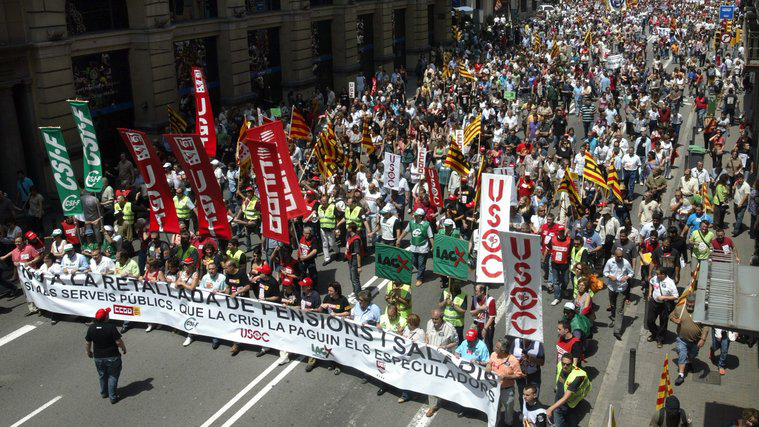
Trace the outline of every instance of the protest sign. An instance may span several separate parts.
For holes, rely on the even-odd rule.
[[[441,234],[436,234],[434,240],[433,267],[433,271],[438,274],[464,281],[468,279],[469,266],[468,241],[463,240]]]
[[[411,252],[390,245],[376,244],[376,251],[375,275],[381,278],[385,278],[397,282],[405,284],[410,284],[412,279],[412,273],[413,265]]]

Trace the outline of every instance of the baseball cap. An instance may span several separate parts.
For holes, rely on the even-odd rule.
[[[470,209],[473,208],[474,208],[474,202],[470,202],[466,204],[466,207]]]
[[[253,187],[249,186],[245,188],[246,193],[247,192],[251,192],[254,191]]]
[[[392,213],[392,209],[389,205],[385,205],[381,210],[382,215],[383,214]]]
[[[110,311],[111,313],[111,309],[109,306],[108,308],[102,309],[97,310],[95,317],[96,320],[101,321],[105,320],[108,318]]]
[[[74,250],[74,248],[72,244],[68,243],[63,246],[64,252],[68,252],[69,251]]]
[[[260,274],[271,274],[271,267],[268,265],[264,264],[255,271]]]
[[[448,218],[443,221],[444,226],[454,226],[455,224],[453,220],[449,218]]]
[[[577,310],[576,309],[576,307],[574,303],[572,302],[568,302],[564,304],[564,310],[573,311]]]
[[[305,193],[308,195],[315,195],[315,192],[313,190],[309,190]]]
[[[531,172],[529,171],[525,171],[525,174],[523,174],[527,177],[530,177],[531,176]]]
[[[183,264],[187,265],[191,265],[195,263],[194,262],[193,258],[189,257],[188,257],[183,260]]]
[[[25,238],[28,240],[35,240],[37,239],[37,235],[32,231],[28,231],[25,235]]]
[[[163,164],[163,168],[169,168],[171,167],[171,163],[167,162]]]
[[[52,233],[52,236],[58,236],[63,234],[61,229],[54,229]]]
[[[450,194],[452,195],[449,195],[448,199],[452,201],[458,200],[457,199],[457,198],[454,194]]]
[[[601,214],[603,215],[607,214],[611,214],[611,209],[608,205],[601,210]]]
[[[213,165],[218,165],[220,162],[216,159],[212,159],[210,163]]]
[[[557,227],[557,231],[564,231],[566,230],[565,226],[561,225],[558,225]]]
[[[416,215],[422,215],[422,217],[425,213],[424,209],[420,208],[417,208],[414,213]]]
[[[462,177],[461,177],[460,181],[462,182],[466,182],[468,181],[468,177],[464,176]]]
[[[282,286],[292,286],[293,282],[291,278],[289,277],[285,277],[282,281]]]
[[[105,224],[104,229],[107,232],[111,232],[113,231],[113,227],[109,225],[106,225]]]
[[[313,286],[313,282],[312,279],[307,277],[300,281],[299,284],[302,287],[311,287]]]
[[[474,329],[467,331],[467,332],[465,337],[466,341],[471,342],[476,341],[478,338],[478,332],[475,330]]]

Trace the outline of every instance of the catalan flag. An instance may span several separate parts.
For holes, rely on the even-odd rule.
[[[463,154],[461,149],[455,141],[452,141],[447,157],[444,163],[444,165],[457,172],[461,176],[468,176],[470,172],[470,167]]]
[[[481,133],[481,120],[482,116],[480,115],[467,125],[464,132],[464,145],[467,146],[471,144]]]
[[[572,175],[568,167],[565,171],[564,176],[559,185],[556,191],[557,193],[564,192],[568,194],[570,201],[572,205],[576,209],[582,214],[585,210],[578,192],[576,185],[572,179]]]
[[[554,37],[552,48],[550,54],[551,58],[554,59],[559,56],[560,52],[558,41],[556,37]]]
[[[656,408],[657,411],[661,410],[664,406],[665,401],[667,397],[673,395],[673,391],[670,380],[669,375],[669,354],[668,351],[665,355],[665,358],[657,393]]]
[[[459,63],[458,70],[459,75],[464,78],[474,81],[475,79],[474,75],[471,73],[463,63]]]
[[[244,142],[246,133],[250,126],[249,121],[245,120],[241,127],[237,142],[236,161],[240,168],[240,178],[251,177],[251,169],[252,163],[251,154],[247,146]]]
[[[170,123],[171,132],[175,134],[181,134],[187,132],[188,124],[186,120],[182,117],[180,113],[173,109],[171,105],[167,105],[167,109]]]
[[[452,73],[448,65],[444,65],[443,68],[442,73],[442,77],[443,81],[447,81],[451,77]]]
[[[608,170],[607,179],[608,187],[611,192],[619,202],[623,202],[623,196],[622,198],[621,188],[618,175],[616,169],[614,159],[611,160]]]
[[[533,38],[533,47],[535,51],[541,51],[542,47],[542,40],[539,34],[535,34]]]
[[[311,140],[312,136],[311,130],[307,124],[305,119],[301,112],[297,108],[293,107],[292,112],[290,127],[290,131],[289,135],[290,139],[309,141]]]
[[[593,44],[593,40],[592,33],[590,29],[588,29],[585,35],[583,42],[584,45],[588,46],[592,46]]]
[[[592,182],[598,185],[603,188],[607,188],[606,181],[601,170],[595,160],[590,153],[586,151],[585,154],[585,160],[583,174],[584,179]]]
[[[703,183],[701,187],[700,193],[702,201],[704,212],[712,213],[714,209],[710,197],[707,183]]]
[[[370,131],[371,121],[371,117],[368,113],[363,119],[361,142],[362,146],[366,151],[367,155],[371,155],[375,152],[376,148],[372,142]]]

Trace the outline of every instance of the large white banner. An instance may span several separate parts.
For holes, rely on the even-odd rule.
[[[511,193],[513,185],[513,177],[509,175],[498,175],[483,173],[481,178],[480,189],[480,205],[479,232],[480,238],[477,247],[476,281],[480,283],[504,283],[503,264],[499,232],[509,231]]]
[[[623,54],[617,54],[613,55],[609,55],[606,60],[606,68],[609,69],[617,69],[621,67],[624,63],[624,58]]]
[[[505,298],[507,300],[505,317],[506,321],[506,336],[525,338],[534,341],[543,342],[542,301],[541,287],[540,240],[540,235],[512,232],[500,232],[500,238],[504,270]]]
[[[384,163],[384,169],[385,187],[396,190],[399,190],[399,182],[401,175],[401,156],[389,152],[385,152]]]
[[[160,324],[193,334],[208,336],[239,343],[255,344],[335,362],[352,367],[400,389],[436,396],[487,413],[490,425],[495,425],[497,406],[500,390],[497,378],[482,367],[463,360],[445,351],[406,339],[393,333],[326,314],[304,311],[278,304],[240,297],[232,298],[224,294],[174,288],[166,284],[109,275],[82,273],[71,275],[41,275],[25,267],[19,267],[18,272],[27,298],[43,310],[92,318],[98,309],[111,307],[111,319]]]

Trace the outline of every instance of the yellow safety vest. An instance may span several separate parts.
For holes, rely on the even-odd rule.
[[[134,224],[134,214],[132,208],[131,202],[126,202],[123,207],[119,204],[117,202],[114,207],[114,212],[117,213],[121,212],[123,215],[123,222],[126,224]]]
[[[574,367],[574,368],[567,377],[563,384],[565,394],[568,389],[569,385],[575,381],[578,377],[582,377],[583,381],[577,391],[573,393],[567,402],[567,405],[571,408],[575,407],[588,395],[592,388],[591,383],[585,371],[578,367]],[[562,368],[561,361],[557,365],[556,384],[558,384]]]
[[[237,252],[233,253],[229,250],[226,251],[226,256],[234,260],[238,265],[239,266],[241,256],[245,253],[238,249]]]
[[[575,265],[581,261],[582,257],[586,250],[586,249],[583,245],[578,251],[574,245],[571,250],[570,263],[570,269],[573,269]]]
[[[361,230],[363,227],[363,223],[359,217],[361,210],[361,206],[357,206],[353,208],[347,208],[345,211],[345,215],[346,225],[349,226],[353,224],[357,225],[357,230]]]
[[[173,200],[175,207],[178,219],[183,220],[188,220],[191,216],[191,212],[187,204],[189,200],[188,196],[183,196],[181,200],[176,196],[174,196]]]
[[[444,320],[450,324],[455,327],[464,327],[464,321],[465,313],[459,313],[455,310],[449,305],[447,305],[444,310],[443,315]],[[461,292],[452,299],[452,304],[456,306],[462,307],[466,298],[467,298],[467,293]],[[450,294],[449,290],[446,288],[443,292],[443,300],[447,299]]]
[[[254,198],[250,199],[246,205],[244,210],[244,214],[245,220],[250,221],[256,221],[260,219],[260,212],[258,208],[258,199],[254,197]]]
[[[334,211],[336,206],[333,204],[329,204],[325,210],[321,204],[317,210],[320,222],[320,227],[326,229],[334,229],[336,224],[336,219]]]

